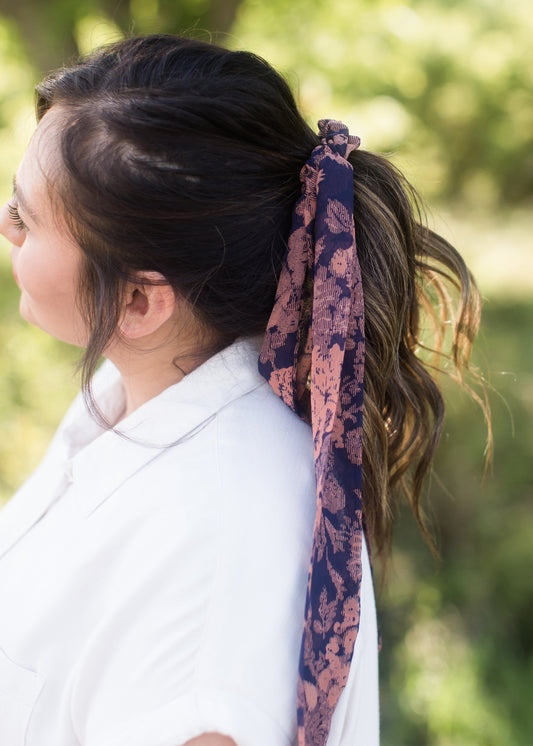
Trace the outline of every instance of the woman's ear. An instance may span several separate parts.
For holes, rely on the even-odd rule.
[[[137,272],[135,280],[127,282],[122,315],[118,327],[123,336],[129,339],[138,339],[154,333],[173,315],[176,305],[176,296],[172,287],[160,273],[153,271]]]

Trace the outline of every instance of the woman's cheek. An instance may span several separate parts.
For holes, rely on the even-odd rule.
[[[13,253],[13,264],[21,290],[25,291],[33,295],[39,293],[39,289],[46,285],[47,268],[41,264],[37,256],[33,256],[32,248],[28,239],[24,246],[17,251]]]
[[[57,297],[65,293],[67,279],[61,256],[50,250],[48,246],[37,241],[29,233],[23,245],[17,252],[15,268],[22,288],[33,297],[52,298]]]

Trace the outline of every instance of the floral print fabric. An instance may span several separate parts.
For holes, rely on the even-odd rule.
[[[361,277],[356,251],[353,209],[353,168],[346,158],[359,144],[359,138],[349,136],[347,127],[337,120],[320,120],[321,143],[301,170],[302,194],[295,207],[286,257],[279,281],[278,292],[260,356],[259,370],[286,404],[303,417],[310,414],[313,432],[317,491],[316,515],[309,573],[297,692],[298,746],[325,746],[333,713],[347,679],[359,624],[362,534],[362,436],[364,349],[364,313]]]

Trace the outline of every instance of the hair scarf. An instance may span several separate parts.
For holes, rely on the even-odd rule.
[[[334,710],[347,680],[359,623],[362,568],[361,557],[363,534],[361,489],[362,475],[363,377],[365,348],[363,293],[355,240],[353,170],[346,157],[361,141],[349,135],[347,126],[337,120],[320,120],[321,143],[301,170],[302,193],[294,208],[292,225],[274,308],[269,321],[259,361],[259,371],[287,405],[303,417],[309,394],[316,474],[316,511],[299,666],[297,701],[298,746],[325,746]]]

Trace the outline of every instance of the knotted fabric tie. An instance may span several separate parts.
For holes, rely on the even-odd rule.
[[[274,308],[270,318],[259,361],[259,371],[288,406],[302,416],[309,396],[316,472],[316,514],[306,600],[304,628],[300,655],[297,700],[298,746],[325,746],[333,713],[347,679],[360,621],[361,555],[363,536],[361,495],[364,349],[364,309],[360,269],[356,252],[353,207],[353,168],[346,158],[359,144],[359,138],[349,136],[347,127],[337,120],[320,120],[321,143],[301,170],[302,194],[295,206],[292,225]]]

